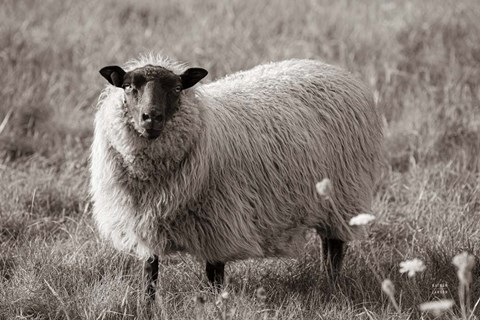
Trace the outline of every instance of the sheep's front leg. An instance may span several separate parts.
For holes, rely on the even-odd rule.
[[[151,256],[153,257],[148,258],[145,264],[145,271],[147,279],[146,293],[149,298],[153,300],[155,299],[155,295],[158,276],[159,267],[159,263],[158,256],[156,255]]]
[[[221,262],[219,262],[211,263],[207,261],[206,266],[206,271],[208,280],[211,285],[218,290],[223,286],[224,280],[224,271],[225,263]]]

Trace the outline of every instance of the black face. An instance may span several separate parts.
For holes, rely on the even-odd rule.
[[[131,115],[135,115],[133,118],[135,128],[144,136],[149,139],[154,139],[158,137],[166,123],[178,109],[180,98],[180,93],[182,89],[180,76],[176,75],[172,72],[161,67],[145,66],[145,67],[134,70],[125,74],[122,86],[125,92],[127,109]]]
[[[109,66],[100,70],[100,73],[112,84],[123,89],[125,93],[125,105],[133,123],[134,128],[142,136],[149,139],[155,139],[160,135],[167,121],[171,119],[180,106],[180,99],[181,91],[190,88],[207,75],[207,71],[200,68],[190,68],[180,75],[176,75],[171,71],[159,66],[147,65],[128,72],[117,66]]]

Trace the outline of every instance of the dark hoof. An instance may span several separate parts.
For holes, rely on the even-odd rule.
[[[155,298],[156,289],[158,276],[159,267],[159,263],[158,256],[154,255],[147,260],[145,264],[145,272],[147,276],[146,294],[148,298],[152,300],[156,299]]]

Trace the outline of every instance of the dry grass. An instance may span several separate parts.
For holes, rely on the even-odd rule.
[[[28,1],[4,0],[0,12],[0,58],[3,78],[0,93],[0,319],[189,319],[218,318],[214,295],[205,285],[202,265],[187,256],[173,257],[162,264],[160,296],[152,307],[146,304],[142,289],[142,266],[133,258],[117,254],[97,238],[90,216],[87,163],[92,134],[92,121],[96,99],[105,82],[97,72],[104,65],[123,62],[144,52],[159,52],[210,70],[210,79],[264,62],[294,57],[315,58],[345,67],[370,83],[386,118],[386,145],[390,171],[381,181],[372,210],[378,216],[369,240],[350,243],[343,276],[336,287],[330,285],[314,255],[297,261],[284,259],[238,262],[226,266],[230,277],[228,310],[235,310],[234,319],[414,319],[428,316],[418,311],[417,304],[441,296],[457,299],[458,279],[450,259],[463,250],[480,256],[480,4],[477,0],[446,1],[314,1],[297,2],[284,0],[269,4],[259,1],[113,1]],[[415,257],[425,260],[427,270],[412,280],[399,273],[399,262]],[[395,283],[400,314],[392,308],[373,272]],[[473,304],[480,298],[480,268],[477,260],[472,289]],[[266,300],[256,297],[256,289],[261,286],[266,290]],[[461,314],[457,301],[452,312],[460,318]],[[206,298],[205,304],[193,301],[198,295]],[[439,286],[445,287],[444,294],[435,292]]]

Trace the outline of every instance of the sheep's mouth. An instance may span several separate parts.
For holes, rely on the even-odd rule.
[[[151,129],[146,129],[144,135],[147,139],[152,140],[158,138],[161,132],[161,130]]]

